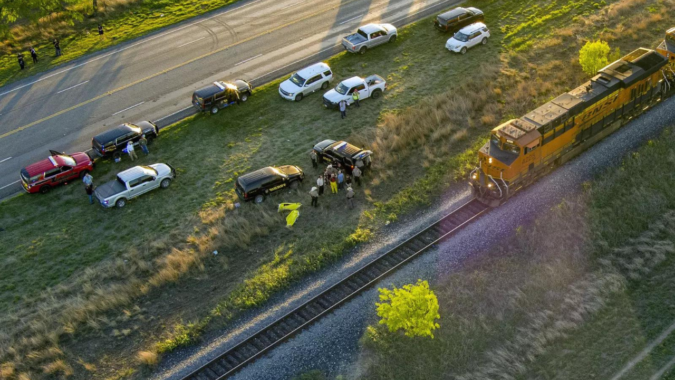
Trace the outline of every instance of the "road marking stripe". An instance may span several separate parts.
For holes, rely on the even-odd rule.
[[[0,160],[0,163],[10,160],[12,157],[7,157],[9,158],[6,158],[2,160]]]
[[[664,341],[675,329],[675,323],[674,323],[666,329],[662,334],[641,351],[639,355],[634,358],[624,366],[621,371],[616,374],[611,380],[617,380],[624,376],[628,372],[636,365],[649,355],[653,349]]]
[[[57,92],[57,94],[59,94],[61,93],[77,87],[85,84],[89,82],[89,80],[86,81],[78,84],[65,89]]]
[[[359,16],[354,17],[344,21],[338,24],[338,25],[342,25],[351,21],[353,21],[362,17],[363,17],[363,15],[359,15]]]
[[[2,187],[0,187],[0,190],[4,189],[15,184],[19,182],[19,180],[16,181]]]
[[[178,48],[188,45],[201,40],[207,38],[206,36],[201,38],[200,38],[187,43],[182,44],[177,47]]]
[[[260,34],[252,36],[243,40],[237,42],[231,45],[225,46],[197,57],[191,59],[167,69],[158,72],[149,76],[130,83],[97,96],[86,101],[70,107],[38,120],[0,135],[0,139],[2,139],[58,116],[91,103],[100,99],[161,75],[192,63],[196,61],[250,41],[254,39],[277,31],[299,22],[309,19],[315,16],[360,0],[348,0],[328,8],[320,10],[295,21],[284,24]]]
[[[258,54],[260,55],[255,56],[240,62],[234,65],[237,66],[250,61],[259,57],[263,56],[263,54]]]
[[[155,120],[155,122],[158,122],[167,118],[174,115],[184,111],[193,107],[192,105],[185,108],[168,115],[164,116],[159,119]]]
[[[46,76],[34,81],[7,91],[0,94],[0,97],[18,90],[22,88],[27,87],[50,78],[99,60],[124,51],[142,44],[149,42],[153,40],[176,32],[195,25],[212,19],[259,2],[263,0],[256,0],[251,2],[212,16],[175,29],[152,37],[148,37],[143,40],[126,47],[114,51],[95,58],[60,71]]]
[[[145,101],[144,101],[130,107],[124,109],[113,114],[113,116],[123,112],[131,109],[141,105],[145,103]]]

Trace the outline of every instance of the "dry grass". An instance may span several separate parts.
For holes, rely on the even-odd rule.
[[[144,365],[149,366],[153,366],[157,365],[159,361],[159,357],[157,353],[148,351],[140,351],[137,356],[138,362]]]

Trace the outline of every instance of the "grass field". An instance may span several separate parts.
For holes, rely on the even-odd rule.
[[[238,0],[203,0],[196,2],[190,2],[175,0],[148,1],[138,0],[98,0],[98,11],[94,14],[91,0],[84,0],[68,6],[68,12],[55,13],[40,20],[39,27],[21,21],[11,28],[11,35],[5,40],[0,42],[0,86],[36,74],[77,58],[141,36],[150,32],[236,2]],[[25,70],[20,70],[15,56],[21,52],[27,57]],[[29,51],[30,45],[34,46],[39,56],[39,63],[35,65],[31,62]],[[51,41],[58,37],[63,55],[56,58],[54,48]],[[96,32],[98,24],[103,24],[106,34],[106,40],[101,40]]]
[[[212,116],[197,116],[165,130],[142,163],[167,162],[177,167],[179,176],[169,190],[153,192],[117,211],[89,205],[80,183],[71,184],[44,197],[23,196],[0,205],[0,222],[5,250],[0,256],[0,324],[7,327],[0,330],[0,363],[6,376],[73,373],[73,378],[145,377],[159,354],[195,340],[205,330],[216,329],[243,309],[262,304],[270,295],[299,277],[323,267],[378,231],[378,226],[440,194],[445,186],[460,178],[475,156],[475,145],[502,119],[525,112],[582,80],[573,60],[584,38],[611,32],[632,20],[622,13],[644,5],[665,6],[663,2],[623,1],[606,11],[600,3],[561,0],[552,2],[478,1],[471,3],[503,21],[492,27],[493,38],[487,46],[474,49],[465,56],[452,56],[442,48],[447,37],[434,31],[427,20],[403,29],[396,44],[374,50],[365,56],[339,55],[328,61],[338,78],[376,73],[388,78],[389,90],[381,100],[364,100],[361,108],[348,111],[348,118],[342,122],[337,113],[323,110],[319,94],[295,104],[286,103],[275,94],[278,81],[258,89],[248,103]],[[357,191],[357,208],[349,213],[341,196],[323,196],[318,209],[305,208],[294,229],[284,229],[283,217],[276,213],[276,202],[308,200],[309,183],[301,191],[284,193],[257,207],[248,204],[234,209],[233,179],[245,171],[272,164],[298,164],[312,177],[307,151],[323,138],[344,139],[375,150],[374,170],[366,177],[366,185]],[[631,34],[610,39],[613,46],[635,48],[637,40],[651,46],[668,23],[654,19],[654,25],[632,27]],[[127,160],[123,164],[101,163],[93,174],[98,185],[131,164]],[[593,17],[617,18],[601,31]],[[541,41],[537,44],[517,43],[517,39]]]
[[[441,308],[440,328],[433,339],[411,339],[376,328],[362,338],[365,349],[362,362],[366,370],[363,379],[488,379],[492,378],[589,379],[611,379],[675,322],[672,294],[675,284],[671,275],[675,267],[675,194],[672,189],[675,179],[672,175],[653,177],[649,173],[665,171],[675,155],[671,142],[673,132],[671,128],[660,137],[625,159],[622,165],[587,185],[583,194],[566,200],[536,221],[531,227],[520,228],[512,240],[431,287],[436,290]],[[666,367],[675,355],[675,336],[668,336],[620,379],[648,379]],[[672,369],[662,378],[673,378]]]

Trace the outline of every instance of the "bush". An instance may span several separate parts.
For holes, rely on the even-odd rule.
[[[377,314],[382,318],[379,323],[387,326],[390,332],[397,331],[403,329],[406,336],[410,337],[421,336],[427,336],[434,337],[432,331],[440,327],[440,325],[434,321],[440,318],[438,301],[436,295],[429,288],[427,281],[418,280],[416,285],[409,284],[401,288],[395,288],[391,291],[387,289],[379,288],[381,303],[377,303]]]
[[[581,49],[579,53],[579,61],[584,72],[590,76],[594,75],[609,63],[608,57],[611,50],[607,42],[599,40],[600,41],[588,41]]]

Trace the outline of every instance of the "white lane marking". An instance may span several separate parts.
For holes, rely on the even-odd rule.
[[[86,81],[78,84],[65,89],[57,92],[57,94],[59,94],[61,93],[77,87],[85,84],[89,82],[89,80]]]
[[[653,349],[664,341],[675,329],[675,323],[674,323],[669,327],[657,338],[641,351],[639,355],[634,358],[624,366],[621,371],[616,374],[611,380],[617,380],[622,377],[636,365],[649,355]]]
[[[113,116],[126,111],[141,105],[145,103],[144,101],[130,107],[124,109],[113,114],[112,116]]]
[[[187,43],[182,44],[177,47],[178,48],[188,45],[201,40],[207,38],[206,36],[201,38],[200,38]]]
[[[234,65],[237,66],[250,61],[259,57],[263,56],[263,54],[258,54],[260,55],[255,56],[240,62]]]
[[[10,157],[6,158],[2,160],[0,160],[0,163],[2,163],[11,159],[13,157]]]
[[[0,93],[0,97],[18,90],[61,74],[99,60],[115,54],[119,53],[137,46],[165,36],[214,18],[219,17],[230,12],[241,9],[259,2],[263,0],[256,0],[233,9],[212,16],[175,29],[152,37],[149,37],[131,45],[111,52],[84,62],[52,74],[47,75],[37,80],[4,92]]]
[[[668,363],[655,374],[649,379],[651,380],[658,380],[669,370],[675,365],[675,357],[673,357]]]
[[[0,190],[4,189],[15,184],[19,182],[19,180],[16,181],[2,187],[0,187]]]
[[[354,17],[344,21],[338,24],[338,25],[342,25],[347,23],[351,21],[353,21],[362,17],[364,15],[360,15],[355,17]]]
[[[155,122],[158,122],[167,118],[174,115],[184,111],[193,107],[194,106],[190,106],[185,108],[168,115],[165,116],[159,119],[155,120]]]

